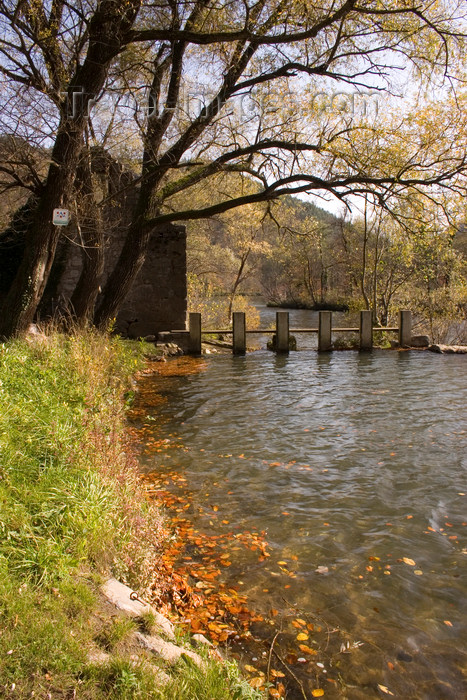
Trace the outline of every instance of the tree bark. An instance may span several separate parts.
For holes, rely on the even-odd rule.
[[[103,227],[101,212],[96,202],[93,185],[89,151],[84,156],[77,171],[78,195],[78,206],[81,216],[81,231],[83,247],[82,252],[83,265],[80,277],[70,300],[72,313],[79,325],[87,325],[92,319],[104,269],[104,256],[105,258]]]
[[[136,214],[131,225],[118,261],[114,269],[110,275],[105,286],[94,317],[94,322],[96,326],[104,330],[108,327],[110,321],[116,316],[117,312],[130,290],[132,285],[144,262],[149,241],[154,227],[146,224],[143,212],[146,211],[145,201],[146,193],[141,193]]]
[[[89,106],[104,86],[109,64],[125,44],[126,34],[133,24],[138,13],[140,0],[132,0],[128,3],[112,0],[102,0],[88,23],[89,41],[86,57],[66,87],[67,101],[61,107],[61,117],[56,140],[52,152],[49,172],[39,197],[38,205],[26,235],[26,250],[17,274],[0,310],[0,337],[7,338],[24,332],[32,321],[48,280],[60,234],[59,229],[52,224],[53,208],[66,206],[69,200],[83,140],[83,135],[88,119]],[[73,105],[73,113],[68,112],[68,105]]]

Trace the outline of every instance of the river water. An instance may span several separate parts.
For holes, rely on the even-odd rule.
[[[155,439],[184,448],[145,456],[144,469],[178,471],[186,479],[194,499],[188,517],[215,533],[230,529],[264,531],[271,557],[254,563],[239,552],[224,576],[239,585],[256,609],[276,616],[273,632],[280,631],[276,650],[286,657],[298,684],[290,690],[289,698],[313,697],[312,689],[324,689],[325,697],[355,699],[384,697],[458,700],[467,696],[466,673],[467,454],[466,357],[411,351],[337,352],[319,355],[307,349],[281,357],[263,350],[238,357],[178,358],[170,376],[150,376],[142,381],[161,397],[155,408],[147,407],[146,425]],[[254,664],[266,655],[257,648],[244,648],[247,663]],[[301,654],[296,638],[300,632],[315,655]],[[190,362],[190,374],[183,369]]]

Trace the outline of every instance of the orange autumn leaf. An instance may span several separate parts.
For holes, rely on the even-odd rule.
[[[271,678],[284,678],[285,676],[285,674],[283,672],[275,670],[276,669],[272,669],[271,668],[270,673]]]
[[[299,648],[303,653],[310,655],[317,655],[318,652],[314,649],[313,649],[306,645],[300,643]]]
[[[320,688],[321,689],[316,689],[312,690],[312,696],[315,697],[320,697],[324,696],[324,690]]]
[[[296,639],[299,641],[304,641],[309,639],[309,635],[306,633],[303,632],[298,634]]]
[[[255,689],[259,689],[264,683],[264,678],[260,676],[248,680],[249,685]]]
[[[298,629],[302,629],[301,628],[306,626],[306,622],[304,620],[300,619],[296,619],[292,621],[292,625]]]

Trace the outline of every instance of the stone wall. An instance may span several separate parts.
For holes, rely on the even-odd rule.
[[[152,236],[145,262],[136,280],[130,293],[121,308],[116,321],[116,330],[129,337],[139,337],[155,334],[161,331],[185,329],[187,309],[186,260],[186,227],[172,225],[156,231]]]
[[[142,337],[176,329],[186,329],[187,297],[186,274],[186,231],[185,226],[167,225],[159,229],[156,229],[151,238],[145,262],[137,277],[129,294],[121,307],[116,320],[116,330],[126,337]],[[68,242],[61,255],[62,259],[59,279],[54,296],[54,308],[66,309],[81,272],[82,264],[82,248],[73,240]],[[125,221],[120,220],[118,226],[113,227],[112,235],[107,242],[105,270],[102,285],[104,285],[120,254],[125,238],[127,227]]]

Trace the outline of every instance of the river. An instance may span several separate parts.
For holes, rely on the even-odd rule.
[[[188,516],[194,524],[211,532],[264,531],[271,557],[253,562],[240,551],[232,554],[233,566],[224,572],[225,580],[239,585],[255,609],[276,615],[273,632],[280,631],[276,649],[286,658],[297,683],[287,698],[313,697],[313,689],[323,689],[326,698],[371,698],[384,697],[457,700],[466,696],[466,580],[467,546],[466,358],[413,351],[335,352],[323,355],[306,349],[283,357],[262,350],[239,357],[177,358],[171,376],[149,376],[143,380],[160,398],[155,407],[147,406],[146,435],[180,448],[143,456],[143,469],[181,473],[194,497]],[[261,663],[261,646],[242,646],[248,664]],[[301,639],[314,655],[299,652]],[[192,363],[187,375],[183,363]],[[268,632],[258,628],[258,638]]]

